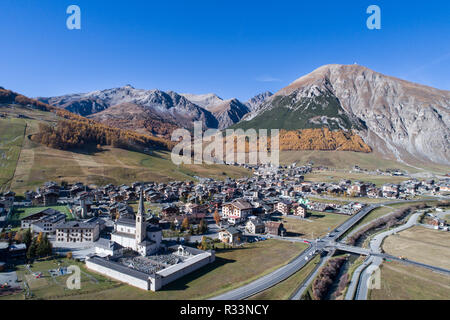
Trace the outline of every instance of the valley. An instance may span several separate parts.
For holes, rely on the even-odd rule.
[[[0,113],[9,114],[6,118],[0,119],[0,129],[3,130],[1,146],[4,156],[0,161],[5,170],[1,171],[0,181],[2,190],[12,189],[22,192],[35,188],[46,181],[67,182],[72,183],[78,181],[96,185],[129,183],[138,180],[165,182],[173,180],[195,180],[196,176],[223,179],[227,177],[236,178],[251,175],[251,171],[241,167],[221,165],[187,165],[177,166],[172,163],[169,151],[154,151],[144,153],[117,148],[110,146],[104,146],[99,149],[92,147],[79,150],[60,150],[47,147],[30,140],[31,136],[39,131],[39,123],[56,123],[59,118],[53,113],[17,106],[0,107]],[[280,151],[280,163],[286,165],[296,162],[300,164],[313,163],[314,166],[326,166],[332,171],[317,172],[305,177],[311,181],[338,181],[345,178],[374,181],[377,185],[389,182],[399,182],[406,179],[401,177],[373,176],[363,173],[354,173],[349,176],[348,171],[356,165],[369,170],[382,170],[394,168],[421,175],[425,172],[436,174],[445,174],[449,169],[445,166],[429,164],[423,164],[423,169],[406,165],[393,160],[385,160],[376,153],[369,153],[338,151],[303,150],[305,151]]]
[[[11,147],[13,151],[8,153],[8,158],[0,163],[8,170],[2,170],[1,187],[4,191],[14,189],[21,193],[34,188],[47,181],[66,182],[73,183],[78,181],[90,184],[104,185],[111,183],[119,184],[132,182],[137,180],[161,182],[166,182],[174,180],[196,180],[196,176],[210,177],[218,179],[233,178],[248,176],[251,172],[243,168],[221,165],[187,165],[177,166],[173,164],[170,158],[170,152],[154,150],[148,153],[144,153],[106,146],[99,149],[92,147],[79,150],[60,150],[47,147],[30,140],[30,136],[37,133],[39,123],[54,123],[57,119],[54,114],[21,107],[7,108],[0,108],[0,113],[8,111],[8,117],[0,120],[0,129],[9,132],[2,136],[3,140],[2,145]],[[24,136],[23,130],[27,128]]]

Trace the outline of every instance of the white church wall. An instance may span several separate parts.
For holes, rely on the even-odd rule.
[[[150,290],[149,280],[145,280],[137,278],[121,272],[105,267],[99,265],[88,260],[87,258],[86,262],[86,266],[90,269],[105,275],[116,280],[120,281],[139,288],[145,290]]]
[[[171,266],[156,273],[161,276],[161,285],[164,286],[202,267],[210,263],[214,262],[215,258],[214,253],[208,252],[203,253],[195,256],[189,259],[182,263]]]

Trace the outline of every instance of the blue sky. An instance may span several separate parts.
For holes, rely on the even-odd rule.
[[[265,90],[275,91],[322,65],[332,63],[348,64],[357,63],[383,73],[450,91],[450,1],[401,1],[352,0],[330,1],[244,1],[226,0],[165,1],[27,0],[2,0],[0,4],[0,27],[2,31],[2,46],[0,52],[0,86],[31,96],[48,96],[110,88],[130,84],[137,88],[171,90],[179,92],[202,93],[214,92],[223,98],[237,97],[243,100]],[[66,7],[76,3],[81,9],[82,30],[67,30],[66,25]],[[371,3],[381,7],[382,30],[368,30],[366,9]]]

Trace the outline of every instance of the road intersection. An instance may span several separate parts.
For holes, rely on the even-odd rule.
[[[406,229],[417,223],[418,215],[417,213],[410,218],[407,223],[393,230],[387,231],[375,237],[372,241],[369,249],[353,246],[346,245],[338,240],[362,219],[375,209],[385,205],[400,203],[412,203],[424,201],[425,200],[404,200],[382,203],[370,204],[354,215],[325,236],[321,238],[313,240],[309,240],[309,247],[287,264],[268,274],[248,284],[212,298],[212,300],[240,300],[245,299],[270,288],[288,278],[300,270],[315,256],[326,251],[329,252],[337,250],[368,256],[365,262],[355,272],[354,276],[360,277],[352,280],[345,299],[367,299],[368,287],[372,268],[368,268],[369,265],[380,266],[384,259],[391,259],[428,268],[434,271],[444,273],[450,275],[450,270],[448,270],[408,260],[407,261],[385,254],[381,253],[381,244],[384,238],[390,234]],[[315,268],[312,273],[299,287],[291,297],[291,299],[296,300],[300,299],[303,293],[315,277],[320,268]],[[324,265],[330,256],[321,257],[320,265]],[[305,241],[288,238],[276,237],[282,240],[289,241]]]

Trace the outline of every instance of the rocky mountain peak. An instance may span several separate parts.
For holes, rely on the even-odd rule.
[[[267,100],[257,109],[245,117],[245,120],[252,120],[252,123],[261,122],[260,117],[266,114],[266,119],[271,111],[274,117],[279,115],[287,109],[296,112],[303,110],[298,116],[304,117],[306,109],[310,111],[315,108],[317,115],[306,122],[297,122],[305,124],[318,123],[316,119],[324,119],[330,124],[331,106],[352,123],[360,122],[363,126],[356,125],[366,143],[383,153],[402,161],[417,159],[450,165],[450,147],[449,143],[450,131],[450,91],[441,90],[418,84],[382,74],[365,67],[357,65],[343,65],[333,64],[323,66],[304,76],[299,78],[286,87],[280,90]],[[286,113],[283,117],[284,121],[294,116]],[[326,114],[321,114],[326,110]]]

